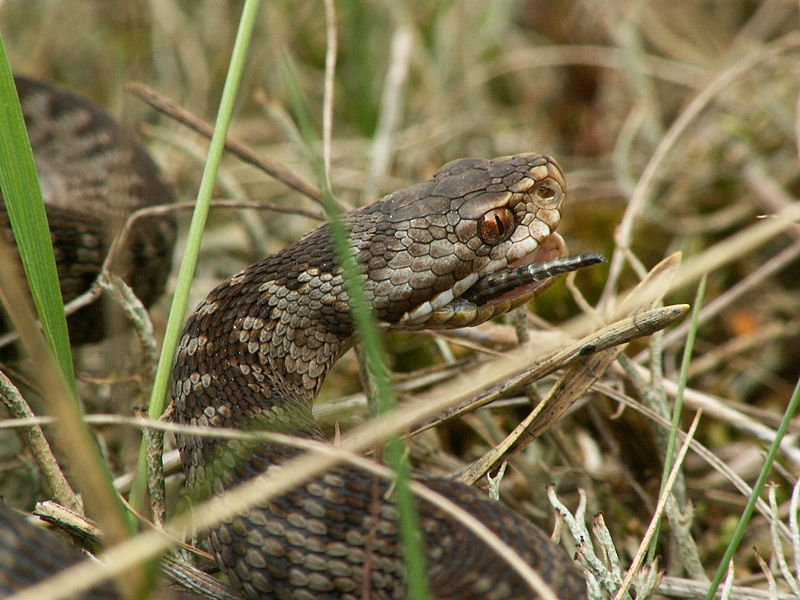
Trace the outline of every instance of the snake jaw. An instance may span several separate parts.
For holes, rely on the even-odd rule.
[[[532,251],[513,261],[494,261],[481,273],[472,273],[460,280],[450,289],[440,293],[402,316],[397,324],[389,326],[393,329],[413,330],[418,329],[448,329],[476,325],[503,314],[520,306],[541,293],[554,282],[554,278],[522,285],[498,296],[479,302],[474,302],[462,297],[483,278],[500,272],[535,263],[543,263],[566,255],[567,251],[564,239],[558,233],[552,233],[544,238]]]
[[[565,241],[560,234],[554,233],[543,239],[542,243],[531,253],[508,264],[503,270],[509,270],[536,263],[543,263],[567,256],[567,249]],[[521,285],[496,297],[491,298],[482,303],[491,306],[496,306],[522,298],[522,300],[507,310],[514,308],[540,294],[552,285],[556,279],[551,277],[545,280]],[[494,270],[493,274],[499,272]]]
[[[456,282],[453,287],[440,293],[402,316],[396,325],[385,324],[390,327],[402,329],[422,329],[440,326],[455,315],[454,303],[460,303],[460,296],[476,283],[479,278],[479,273],[471,273],[464,278]]]

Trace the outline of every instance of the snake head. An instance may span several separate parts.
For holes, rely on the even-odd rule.
[[[373,223],[367,243],[359,245],[359,260],[366,266],[367,288],[377,315],[388,330],[408,330],[452,328],[476,325],[521,305],[547,288],[548,280],[508,286],[496,295],[485,292],[470,295],[469,290],[491,276],[529,264],[551,261],[566,254],[565,242],[556,231],[566,196],[566,183],[561,169],[552,157],[542,154],[524,154],[488,160],[463,159],[446,164],[427,181],[391,194],[365,210],[364,215],[380,213],[383,218]]]

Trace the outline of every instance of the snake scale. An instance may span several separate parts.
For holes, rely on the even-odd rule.
[[[541,290],[541,282],[511,287],[508,273],[530,263],[551,260],[564,254],[563,240],[556,233],[566,192],[563,174],[553,158],[539,153],[492,159],[463,159],[448,163],[427,180],[343,216],[366,293],[381,327],[391,332],[473,326],[520,306]],[[330,367],[353,344],[354,328],[341,270],[337,263],[327,224],[320,226],[283,250],[249,266],[214,289],[189,318],[183,330],[172,375],[175,420],[183,424],[289,432],[306,438],[323,439],[310,409]],[[352,466],[341,466],[218,526],[207,534],[205,542],[229,580],[249,598],[312,600],[397,600],[407,597],[403,557],[397,534],[396,512],[388,482]],[[526,600],[538,597],[521,577],[468,529],[428,501],[417,501],[431,596],[440,600]],[[476,516],[539,572],[561,600],[586,598],[585,583],[567,553],[533,524],[475,489],[453,481],[418,475],[419,481]],[[189,488],[195,497],[219,493],[265,471],[279,470],[300,451],[270,442],[244,445],[180,434],[177,439]],[[15,562],[34,561],[8,508],[0,510],[0,592],[12,590],[44,576],[46,569],[20,583],[7,574]],[[496,295],[491,291],[498,280],[504,285]],[[103,590],[84,598],[106,598]]]

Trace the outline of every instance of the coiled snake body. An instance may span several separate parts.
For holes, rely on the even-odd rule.
[[[344,216],[352,248],[362,272],[364,288],[382,327],[392,331],[476,325],[522,304],[535,294],[537,284],[521,286],[496,296],[481,287],[484,278],[522,264],[547,260],[563,252],[562,240],[555,233],[566,191],[562,173],[552,157],[527,154],[491,160],[465,159],[449,163],[427,181],[389,195],[378,202]],[[176,420],[184,424],[289,432],[314,439],[323,437],[310,408],[330,366],[352,345],[354,331],[340,267],[336,261],[327,226],[319,227],[282,251],[251,265],[214,289],[186,321],[173,370],[172,391]],[[406,597],[403,556],[397,537],[396,514],[387,482],[353,467],[341,466],[218,526],[206,538],[226,576],[250,598],[374,600],[398,600]],[[418,505],[432,597],[442,600],[527,600],[537,596],[519,575],[464,526],[422,499]],[[483,521],[543,576],[561,600],[585,598],[585,584],[565,551],[529,522],[478,491],[453,481],[420,476],[422,482]],[[177,438],[189,487],[197,495],[220,492],[267,470],[276,469],[299,452],[273,443],[233,448],[218,440],[185,435]]]
[[[97,105],[73,93],[30,78],[17,76],[15,81],[38,171],[55,253],[63,300],[69,302],[88,289],[97,276],[108,252],[109,244],[131,213],[148,206],[171,203],[173,196],[156,166],[142,147],[131,140],[115,121]],[[161,294],[169,273],[176,227],[174,218],[170,214],[135,219],[112,267],[128,283],[145,306],[150,306]],[[105,333],[103,303],[95,302],[73,313],[68,320],[70,337],[73,344],[100,340]],[[5,206],[0,196],[0,230],[13,242]]]

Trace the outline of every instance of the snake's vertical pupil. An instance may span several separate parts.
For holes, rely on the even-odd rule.
[[[479,222],[478,232],[481,239],[485,242],[494,245],[506,240],[510,236],[513,231],[515,223],[515,218],[513,212],[507,208],[497,208],[489,211],[482,216]]]

